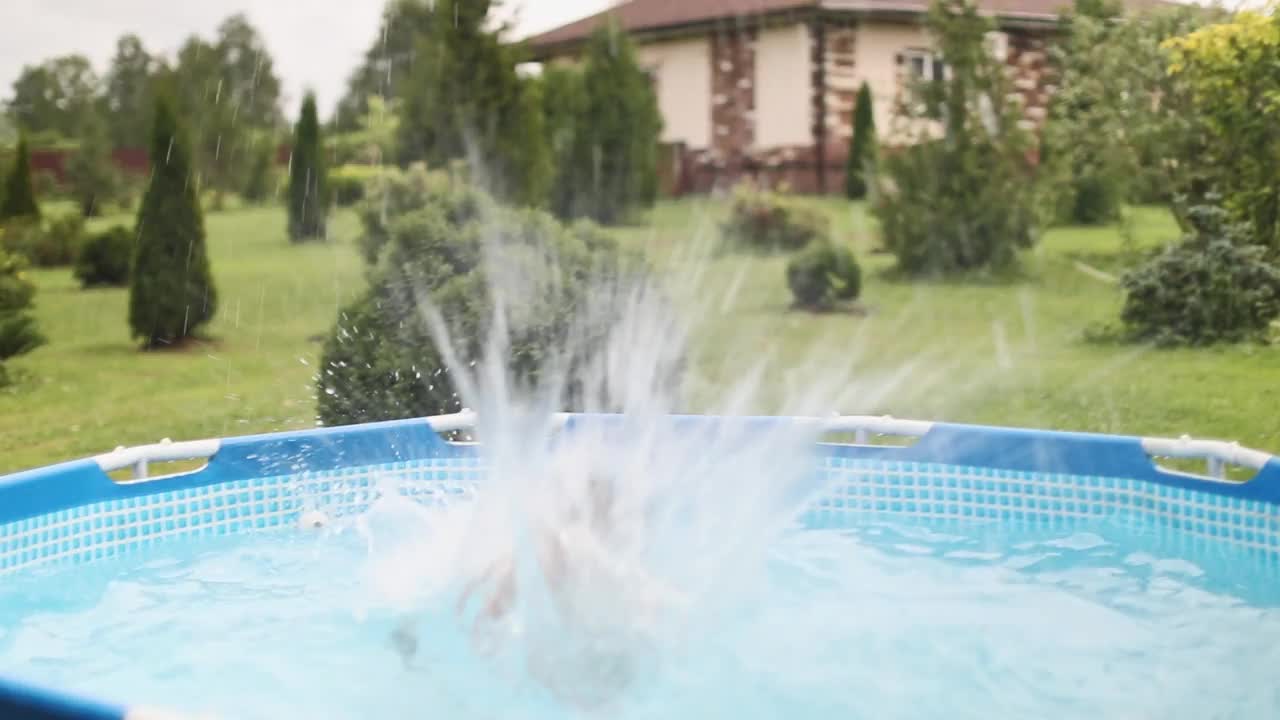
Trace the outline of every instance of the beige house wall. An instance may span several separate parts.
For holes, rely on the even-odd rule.
[[[856,59],[856,72],[859,82],[865,80],[868,84],[873,97],[874,119],[878,132],[886,136],[892,127],[895,103],[898,99],[901,83],[897,58],[903,52],[913,48],[932,48],[932,41],[923,26],[871,21],[862,21],[857,26]]]
[[[813,82],[810,33],[806,25],[797,23],[789,26],[762,30],[756,39],[755,72],[755,145],[759,148],[794,146],[805,146],[812,143],[812,104]]]
[[[654,73],[658,104],[665,124],[661,138],[664,142],[681,142],[692,148],[706,148],[710,146],[712,129],[711,110],[711,50],[709,36],[689,39],[645,44],[638,47],[638,56],[643,67]]]

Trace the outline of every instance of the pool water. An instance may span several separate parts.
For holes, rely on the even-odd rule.
[[[361,533],[335,530],[170,543],[128,558],[7,578],[0,593],[0,673],[102,698],[240,718],[540,718],[573,717],[662,718],[1280,718],[1280,685],[1273,681],[1280,654],[1280,592],[1266,585],[1247,588],[1215,570],[1240,560],[1227,555],[1196,563],[1159,552],[1140,528],[1100,524],[1041,534],[997,535],[982,526],[934,528],[875,522],[850,530],[791,530],[772,548],[761,568],[703,602],[695,623],[610,665],[610,653],[584,653],[550,672],[606,697],[576,706],[541,681],[528,658],[572,655],[578,639],[524,634],[524,644],[545,643],[537,652],[482,655],[442,594],[406,617],[397,578]],[[418,645],[411,657],[398,651],[393,636],[408,616]],[[423,563],[430,564],[430,548],[417,547]]]

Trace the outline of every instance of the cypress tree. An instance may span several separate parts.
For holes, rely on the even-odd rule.
[[[583,114],[574,127],[570,182],[578,195],[570,216],[587,216],[605,224],[620,222],[632,210],[653,205],[657,194],[657,152],[662,123],[655,96],[648,77],[638,64],[632,43],[616,24],[610,23],[594,33],[588,43],[582,74]]]
[[[6,182],[3,202],[0,206],[0,221],[24,217],[39,217],[40,213],[34,194],[32,183],[28,145],[25,135],[20,135],[14,165]]]
[[[866,198],[869,183],[865,175],[869,164],[874,163],[875,143],[875,128],[871,93],[868,85],[864,80],[857,96],[852,138],[847,160],[846,179],[846,194],[848,198],[856,200]]]
[[[294,132],[289,186],[288,229],[290,239],[295,242],[324,237],[327,206],[327,182],[314,94],[307,93]]]
[[[218,296],[212,280],[202,215],[191,171],[190,144],[175,115],[170,101],[164,96],[157,98],[150,151],[151,180],[139,209],[135,231],[136,238],[132,275],[130,279],[129,322],[133,336],[143,341],[148,348],[177,342],[190,336],[214,316]]]

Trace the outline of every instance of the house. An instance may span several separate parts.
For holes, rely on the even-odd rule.
[[[770,186],[785,183],[797,192],[831,192],[843,188],[844,164],[851,136],[855,97],[864,80],[873,94],[876,124],[883,136],[890,127],[894,103],[910,75],[943,72],[922,22],[929,0],[633,0],[527,39],[535,60],[547,63],[572,61],[591,32],[613,17],[637,44],[639,57],[652,76],[664,123],[663,142],[675,148],[675,192],[705,192],[750,177]],[[998,31],[989,38],[991,50],[1009,64],[1015,88],[1023,97],[1026,124],[1036,126],[1046,118],[1048,98],[1054,93],[1053,75],[1047,65],[1046,43],[1059,28],[1059,10],[1070,0],[977,0],[980,11],[996,19]]]

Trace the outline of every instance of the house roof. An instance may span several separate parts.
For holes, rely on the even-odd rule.
[[[818,9],[869,13],[914,14],[926,12],[929,0],[630,0],[608,10],[592,15],[528,38],[527,43],[537,52],[575,44],[588,36],[612,15],[627,32],[655,31],[736,18],[767,15],[793,10]],[[979,10],[987,14],[1012,19],[1055,21],[1062,10],[1071,6],[1071,0],[976,0]],[[1168,0],[1125,0],[1125,5],[1132,9],[1171,4]]]
[[[535,48],[571,43],[585,38],[612,16],[616,18],[622,28],[629,32],[675,27],[737,17],[761,15],[793,9],[816,8],[820,0],[631,0],[610,9],[561,26],[528,39],[528,43]]]

